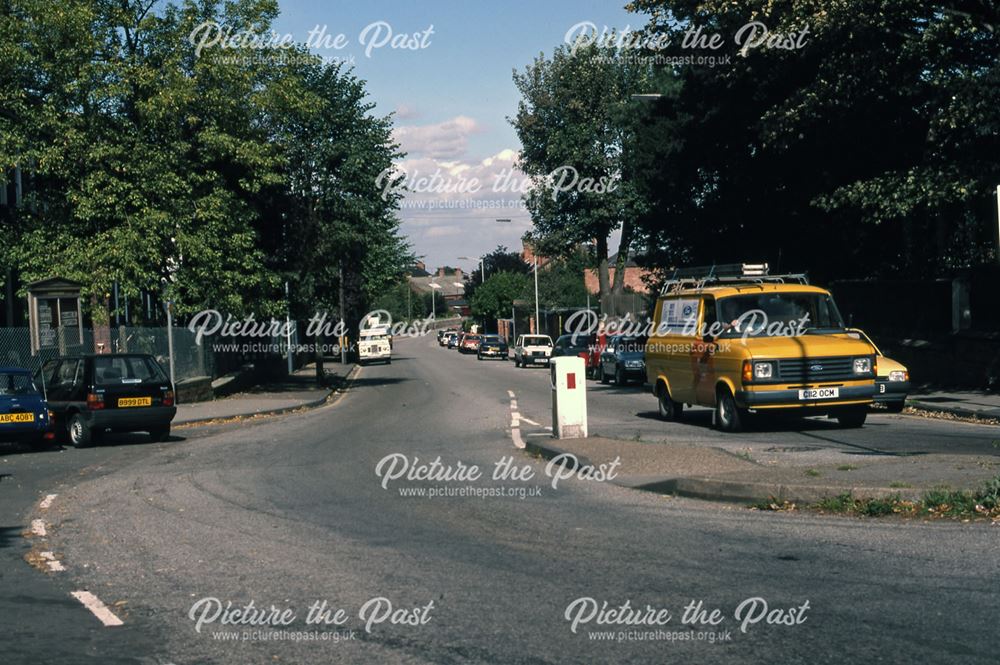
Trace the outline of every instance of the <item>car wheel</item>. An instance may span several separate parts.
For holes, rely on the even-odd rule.
[[[90,427],[80,414],[74,414],[70,419],[67,425],[67,431],[69,442],[73,447],[78,448],[88,447],[93,444],[93,433]]]
[[[627,379],[625,378],[624,373],[620,366],[615,369],[615,384],[618,386],[623,386],[627,383]]]
[[[153,442],[163,442],[168,440],[170,436],[170,426],[168,426],[151,429],[149,432],[150,437]]]
[[[727,432],[737,432],[742,431],[744,415],[744,411],[738,407],[732,394],[728,389],[720,389],[717,394],[716,400],[715,417],[715,425],[719,430]]]
[[[679,419],[684,405],[672,399],[666,386],[661,385],[657,393],[658,403],[658,409],[660,418],[666,421],[675,421]]]
[[[515,354],[514,361],[515,367],[520,367],[520,362]]]
[[[605,373],[603,363],[599,367],[599,377],[601,384],[607,385],[609,382],[609,376]]]
[[[845,409],[837,414],[836,418],[841,427],[846,428],[858,428],[863,426],[866,420],[868,411],[867,407]]]
[[[903,411],[905,404],[905,400],[900,400],[898,401],[885,403],[885,407],[888,412],[893,413],[899,413]]]

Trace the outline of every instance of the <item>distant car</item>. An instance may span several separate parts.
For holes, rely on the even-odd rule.
[[[516,367],[526,367],[531,364],[544,364],[548,366],[553,349],[552,339],[547,335],[538,335],[530,334],[518,336],[513,353]]]
[[[437,331],[437,339],[440,346],[447,346],[448,342],[448,337],[457,331],[453,328],[448,328]]]
[[[20,368],[4,367],[0,369],[0,441],[27,441],[33,444],[38,444],[54,439],[54,433],[51,428],[50,413],[41,390],[33,381],[29,370]]]
[[[551,357],[580,357],[585,360],[587,376],[595,379],[598,366],[599,350],[597,336],[592,334],[567,334],[559,337],[553,347]]]
[[[617,385],[622,386],[632,380],[645,381],[645,349],[647,338],[643,336],[629,337],[622,335],[616,335],[608,338],[607,345],[600,357],[599,377],[602,383],[607,384],[612,377]]]
[[[171,422],[176,413],[174,394],[169,378],[153,356],[145,354],[103,354],[60,357],[46,362],[35,376],[35,383],[45,391],[49,407],[54,415],[55,433],[64,435],[74,447],[84,447],[94,444],[106,431],[119,432],[147,431],[154,442],[169,439]]]
[[[488,334],[482,336],[481,342],[477,352],[478,361],[488,357],[500,359],[506,361],[509,359],[509,349],[506,341],[499,335],[492,335]]]
[[[898,413],[902,411],[905,405],[905,400],[911,388],[909,373],[906,367],[897,361],[883,355],[875,343],[861,329],[853,328],[848,332],[858,335],[869,343],[876,350],[876,362],[877,372],[875,384],[876,390],[874,397],[874,403],[884,405],[887,410],[894,413]]]
[[[455,349],[458,345],[463,333],[456,331],[446,336],[447,340],[446,345],[448,349]]]
[[[478,351],[481,340],[481,335],[477,334],[466,333],[462,338],[458,346],[459,353],[477,353]]]

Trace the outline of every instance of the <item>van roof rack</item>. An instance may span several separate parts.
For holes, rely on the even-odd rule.
[[[685,289],[698,289],[710,286],[758,285],[768,283],[786,283],[809,284],[806,273],[797,273],[770,275],[768,263],[733,263],[675,269],[671,275],[665,282],[661,291],[663,295]]]

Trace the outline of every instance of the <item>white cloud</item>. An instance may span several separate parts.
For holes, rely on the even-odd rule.
[[[464,116],[458,116],[440,123],[425,125],[406,125],[395,127],[393,134],[395,139],[410,157],[428,157],[436,159],[455,159],[466,155],[469,135],[483,131],[474,119]]]
[[[395,117],[398,120],[410,120],[418,118],[422,115],[417,108],[408,104],[399,104],[394,111]]]

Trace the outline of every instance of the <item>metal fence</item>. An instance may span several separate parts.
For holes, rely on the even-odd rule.
[[[83,329],[83,344],[79,344],[79,337],[76,331],[57,340],[51,345],[32,354],[29,327],[0,327],[0,365],[20,367],[34,371],[49,359],[65,354],[112,352],[147,353],[156,357],[166,371],[169,366],[169,354],[166,327],[143,327],[122,326],[111,328],[109,338],[89,328]],[[203,376],[215,376],[215,358],[208,339],[203,340],[201,345],[195,344],[195,334],[185,328],[173,327],[174,363],[176,381]]]

